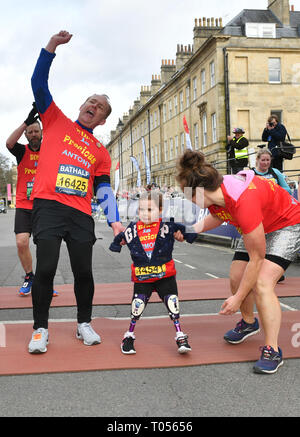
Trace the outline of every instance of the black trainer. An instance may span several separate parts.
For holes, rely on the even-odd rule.
[[[121,349],[122,353],[127,354],[135,354],[136,352],[134,345],[135,335],[134,337],[133,333],[126,333],[124,337],[121,345]]]

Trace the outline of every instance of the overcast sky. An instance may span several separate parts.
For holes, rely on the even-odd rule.
[[[49,88],[56,103],[70,119],[76,120],[80,106],[87,97],[94,93],[107,93],[111,99],[113,111],[105,126],[96,128],[94,134],[107,136],[115,128],[118,121],[139,96],[141,85],[150,85],[152,74],[160,74],[161,59],[175,59],[177,44],[189,45],[193,43],[194,18],[211,17],[222,17],[224,25],[243,9],[266,9],[269,0],[186,0],[59,0],[28,2],[13,0],[7,2],[1,1],[0,75],[0,99],[1,153],[11,157],[4,144],[9,134],[25,120],[33,101],[30,80],[40,49],[46,45],[51,36],[61,30],[66,30],[73,34],[73,38],[68,45],[59,46],[50,73]],[[290,4],[295,4],[295,10],[300,10],[300,0],[290,0]],[[21,142],[27,141],[22,137]]]

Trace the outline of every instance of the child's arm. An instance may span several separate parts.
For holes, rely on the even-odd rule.
[[[180,231],[182,235],[184,240],[185,240],[189,243],[193,243],[196,239],[198,235],[199,234],[195,233],[193,226],[186,226],[180,223],[175,223],[175,233],[179,231]]]
[[[122,246],[124,243],[122,245],[122,242],[125,242],[125,236],[124,232],[121,232],[115,237],[109,248],[111,251],[116,252],[121,252]]]

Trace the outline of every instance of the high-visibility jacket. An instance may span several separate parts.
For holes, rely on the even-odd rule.
[[[248,151],[247,147],[245,147],[241,149],[236,149],[234,150],[235,154],[235,159],[243,159],[248,158]],[[242,138],[246,138],[243,136],[239,137],[241,138],[236,139],[235,144],[238,144]]]

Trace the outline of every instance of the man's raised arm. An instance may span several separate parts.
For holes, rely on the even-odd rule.
[[[45,49],[42,49],[36,65],[32,76],[31,81],[32,88],[36,103],[39,113],[43,114],[47,109],[50,105],[53,100],[48,87],[48,81],[49,71],[53,60],[55,56],[55,51],[58,45],[65,44],[69,42],[72,36],[66,31],[60,31],[59,33],[52,36],[47,45]]]

